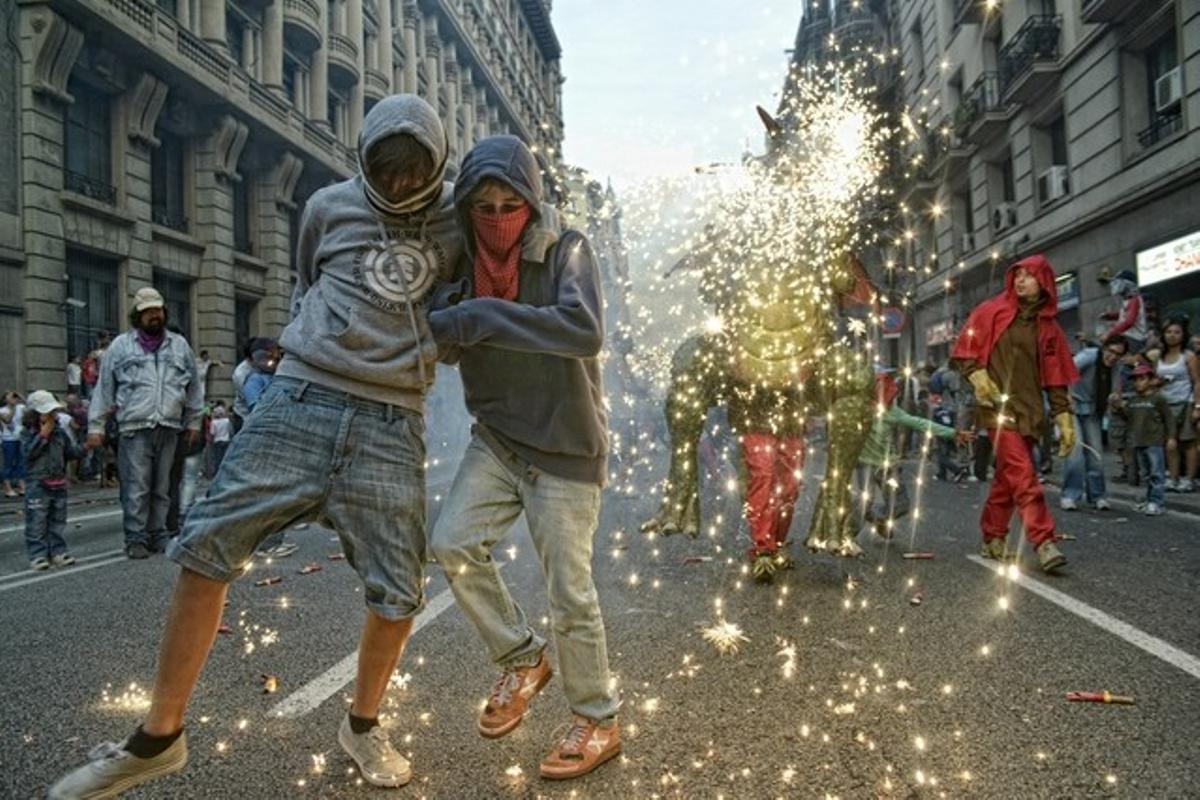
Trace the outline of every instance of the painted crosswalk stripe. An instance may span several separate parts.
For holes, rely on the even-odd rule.
[[[33,573],[33,577],[28,577],[21,580],[12,581],[0,585],[0,592],[4,592],[54,579],[67,578],[94,569],[127,560],[122,550],[119,555],[65,568],[61,568],[47,572]]]
[[[1200,659],[1180,649],[1129,624],[1025,575],[1019,572],[1012,582],[1078,616],[1196,678],[1200,679]],[[967,555],[968,559],[1001,575],[1007,574],[1003,566],[976,555]]]

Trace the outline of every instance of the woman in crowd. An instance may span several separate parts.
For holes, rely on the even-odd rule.
[[[1162,326],[1162,352],[1156,367],[1158,378],[1166,382],[1161,389],[1175,419],[1179,447],[1167,453],[1168,475],[1165,488],[1170,492],[1192,492],[1197,474],[1198,455],[1196,428],[1200,417],[1200,398],[1195,390],[1200,386],[1200,358],[1188,350],[1189,333],[1187,318],[1171,318]]]

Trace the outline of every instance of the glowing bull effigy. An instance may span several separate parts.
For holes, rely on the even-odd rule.
[[[821,414],[828,428],[825,474],[806,541],[809,549],[845,556],[859,555],[852,503],[852,473],[872,422],[874,377],[868,327],[862,320],[845,320],[839,312],[850,303],[874,304],[876,295],[855,255],[875,242],[868,221],[881,202],[886,131],[870,102],[850,87],[842,91],[832,80],[798,88],[785,104],[781,123],[759,108],[770,135],[770,150],[764,158],[744,165],[748,178],[710,213],[699,240],[672,271],[698,272],[702,300],[714,310],[703,332],[688,339],[675,352],[665,410],[671,445],[670,469],[660,510],[642,526],[647,532],[698,534],[700,527],[697,445],[709,408],[724,404],[742,447],[741,473],[751,472],[746,499],[756,576],[768,576],[789,561],[783,548],[792,507],[776,498],[789,484],[773,484],[756,509],[754,462],[765,448],[776,469],[799,471],[803,464],[802,436],[806,419]]]

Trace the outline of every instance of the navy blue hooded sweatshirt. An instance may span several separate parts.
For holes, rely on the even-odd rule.
[[[601,282],[598,264],[585,235],[571,230],[558,235],[542,224],[542,181],[537,161],[527,147],[514,136],[494,136],[482,140],[466,155],[456,182],[454,199],[467,248],[454,273],[463,300],[446,308],[445,292],[429,314],[429,325],[442,353],[457,354],[468,409],[485,431],[484,440],[510,452],[539,470],[567,479],[603,484],[608,450],[607,422],[598,356],[604,340]],[[506,183],[528,202],[534,212],[523,236],[516,300],[475,297],[473,286],[474,243],[468,199],[483,180],[490,178]]]

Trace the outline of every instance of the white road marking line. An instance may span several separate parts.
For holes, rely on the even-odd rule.
[[[0,592],[4,592],[53,579],[67,577],[79,574],[86,571],[126,560],[126,556],[122,553],[121,555],[105,560],[100,560],[74,567],[58,569],[47,573],[41,573],[33,577],[0,585]]]
[[[118,516],[123,513],[121,508],[117,508],[106,511],[76,516],[69,516],[67,520],[67,524],[85,522],[93,520],[102,519],[114,516]],[[12,525],[0,528],[0,534],[4,534],[16,532],[23,532],[25,528],[24,523],[17,525]]]
[[[358,653],[354,651],[325,672],[268,710],[268,716],[293,719],[304,716],[313,711],[355,678]],[[414,621],[408,641],[423,628],[454,604],[453,593],[447,588],[434,597]]]
[[[106,558],[125,553],[122,548],[78,557],[77,556],[75,564],[77,566],[101,559]],[[39,575],[44,577],[46,573],[32,570],[23,570],[25,571],[0,575],[0,584],[9,581],[32,576]],[[69,571],[75,569],[75,567],[57,568],[61,571],[53,574],[65,574]]]
[[[1059,591],[1020,573],[1011,581],[1028,590],[1107,631],[1167,663],[1178,668],[1196,678],[1200,679],[1200,659],[1166,642]],[[967,555],[968,559],[1000,575],[1007,574],[1002,565],[997,565],[977,555]]]

